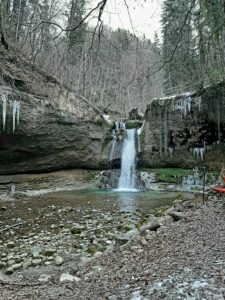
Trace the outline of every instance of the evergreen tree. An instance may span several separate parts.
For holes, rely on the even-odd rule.
[[[182,86],[188,83],[193,80],[196,75],[195,73],[194,46],[192,30],[192,17],[191,12],[188,16],[188,12],[191,8],[192,2],[191,0],[165,0],[164,3],[162,16],[163,36],[163,45],[162,50],[163,58],[165,65],[165,79],[164,86],[165,92],[169,91],[169,93],[178,86]]]

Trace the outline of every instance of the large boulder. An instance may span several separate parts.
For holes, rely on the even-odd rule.
[[[109,143],[111,138],[110,125],[101,117],[101,112],[84,98],[67,89],[59,84],[56,79],[47,74],[17,57],[11,52],[0,47],[0,70],[2,77],[0,85],[0,174],[7,174],[27,172],[39,172],[71,168],[82,168],[93,169],[104,168],[107,164],[109,148]]]

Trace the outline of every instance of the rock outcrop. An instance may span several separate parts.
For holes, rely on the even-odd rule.
[[[57,80],[44,72],[39,70],[33,65],[22,59],[15,52],[6,50],[0,43],[0,174],[7,174],[31,172],[40,172],[63,169],[74,168],[84,168],[88,169],[103,168],[107,165],[108,154],[109,150],[109,143],[111,139],[111,128],[101,116],[101,112],[82,97],[60,85]]]
[[[220,168],[224,161],[225,157],[224,146],[225,148],[225,83],[220,83],[216,85],[208,87],[199,93],[192,93],[160,99],[154,99],[147,108],[145,115],[145,123],[140,138],[140,156],[139,165],[150,167],[192,167],[198,165],[204,165],[210,168]]]

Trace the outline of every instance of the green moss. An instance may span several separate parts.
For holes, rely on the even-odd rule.
[[[71,234],[80,234],[81,233],[83,229],[79,227],[72,227],[71,230]]]
[[[121,224],[117,226],[117,230],[124,232],[127,232],[133,229],[129,226],[124,224]]]
[[[181,184],[182,182],[183,177],[188,175],[192,173],[192,170],[179,168],[153,168],[155,169],[149,168],[141,168],[140,171],[150,172],[151,173],[155,173],[156,175],[156,181],[159,182],[164,182],[174,184]]]
[[[126,122],[126,128],[129,129],[138,128],[142,126],[142,122],[141,121],[137,121],[133,120],[135,121],[129,120],[131,121]]]
[[[106,250],[106,247],[101,245],[91,245],[87,248],[86,252],[92,255],[93,255],[97,252],[100,251],[102,252]]]

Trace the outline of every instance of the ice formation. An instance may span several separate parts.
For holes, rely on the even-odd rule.
[[[183,115],[186,116],[188,111],[189,113],[191,110],[192,99],[189,95],[188,97],[182,98],[176,101],[176,103],[174,107],[174,109],[180,110]]]
[[[5,131],[6,120],[7,106],[7,96],[3,94],[2,97],[2,111],[3,127],[3,131]]]
[[[20,103],[18,101],[14,100],[13,101],[12,107],[13,121],[13,132],[15,131],[16,125],[16,124],[19,125],[19,121],[20,107]]]
[[[194,148],[193,153],[194,151],[194,157],[196,157],[198,159],[202,159],[203,160],[204,159],[205,147],[201,148]]]

